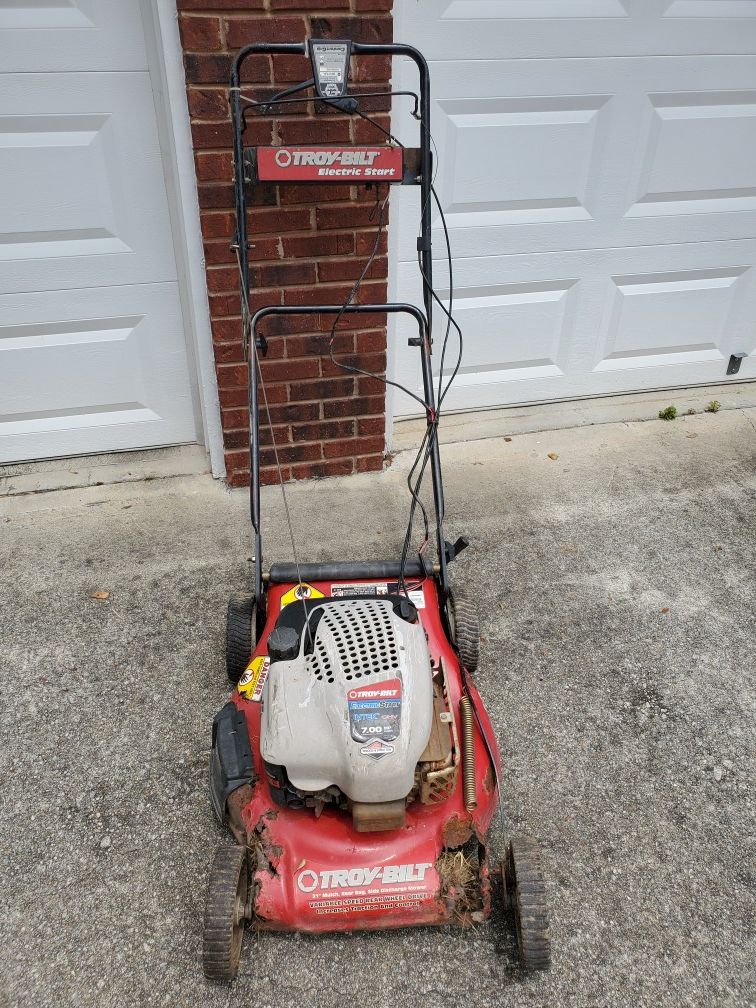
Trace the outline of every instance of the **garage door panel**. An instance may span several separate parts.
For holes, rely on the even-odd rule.
[[[706,214],[756,209],[756,91],[707,92],[649,95],[650,111],[640,148],[642,153],[638,200],[628,210],[627,216],[635,217]]]
[[[144,109],[153,106],[148,74],[25,74],[0,77],[0,174],[5,181],[0,196],[0,286],[5,292],[173,280],[176,276],[159,147],[154,120],[145,122]]]
[[[0,29],[4,36],[2,72],[57,71],[78,70],[85,66],[95,70],[147,70],[147,64],[137,0],[15,0],[0,9]]]
[[[104,441],[112,450],[185,441],[194,423],[177,284],[153,284],[144,288],[120,287],[68,291],[63,300],[54,292],[0,297],[0,353],[3,365],[3,381],[0,390],[0,462],[45,456],[52,438],[59,446],[58,454],[69,455],[101,451]]]
[[[737,313],[748,293],[748,280],[740,282],[751,271],[744,267],[730,267],[716,270],[700,270],[611,278],[612,286],[609,308],[595,371],[649,368],[679,364],[710,362],[718,368],[720,375],[725,371]]]
[[[446,400],[447,410],[478,409],[499,404],[609,394],[613,392],[722,381],[730,353],[756,353],[756,266],[743,264],[756,262],[756,241],[616,249],[611,260],[617,272],[608,274],[606,254],[601,250],[469,259],[456,260],[454,313],[464,333],[463,367]],[[422,393],[422,381],[416,349],[406,346],[412,328],[402,320],[397,327],[396,372],[417,395]],[[438,369],[445,322],[441,312],[434,314],[434,367]],[[407,275],[398,292],[401,300],[420,300],[420,286]],[[413,400],[398,394],[394,406],[397,417],[417,414]],[[452,331],[444,369],[447,374],[456,360],[457,342]],[[442,284],[446,265],[440,260],[434,265],[441,298],[449,296]],[[743,363],[739,379],[756,375],[751,358]]]
[[[598,153],[597,134],[602,110],[610,96],[569,96],[475,99],[440,99],[436,107],[446,116],[444,189],[448,202],[444,212],[451,228],[583,220],[590,219],[589,198]]]
[[[195,441],[197,434],[193,384],[180,305],[173,239],[142,20],[142,0],[14,0],[0,9],[0,28],[4,43],[0,80],[0,456],[2,462],[113,451]]]
[[[432,65],[434,83],[433,128],[441,148],[439,188],[456,255],[464,257],[500,252],[557,250],[718,240],[750,236],[756,228],[756,194],[753,190],[753,166],[756,162],[756,131],[753,120],[756,58],[710,58],[691,60],[567,60],[476,62],[474,75],[462,62],[446,61]],[[415,258],[414,237],[406,228],[399,237],[398,254],[406,262]],[[391,200],[409,208],[413,195],[394,194]],[[399,81],[410,86],[412,72],[398,66]],[[718,86],[705,93],[700,87],[703,77]],[[434,243],[444,240],[436,215]],[[402,138],[413,143],[411,129]]]
[[[400,11],[402,35],[405,40],[417,40],[429,60],[453,60],[460,51],[470,60],[543,58],[607,56],[688,55],[718,53],[751,53],[756,25],[756,3],[752,0],[688,0],[675,3],[666,0],[531,0],[414,0]]]

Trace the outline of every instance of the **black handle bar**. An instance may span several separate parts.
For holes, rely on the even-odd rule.
[[[352,55],[389,55],[406,56],[413,60],[419,69],[422,81],[429,83],[429,73],[427,63],[421,52],[414,47],[404,44],[369,44],[352,42],[351,49]],[[261,42],[251,44],[241,49],[237,54],[234,61],[231,78],[232,86],[238,87],[241,67],[247,56],[255,54],[266,54],[270,55],[287,54],[307,55],[307,43],[265,43]]]
[[[421,338],[426,339],[428,328],[426,316],[416,305],[405,303],[384,303],[382,304],[357,304],[353,305],[289,306],[274,305],[261,308],[251,318],[251,338],[255,339],[256,328],[258,323],[268,316],[273,315],[353,314],[381,313],[390,314],[406,313],[414,317],[418,324]]]

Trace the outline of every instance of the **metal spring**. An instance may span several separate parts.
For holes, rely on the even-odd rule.
[[[463,694],[460,699],[460,704],[462,735],[463,778],[464,801],[466,810],[471,811],[478,806],[475,767],[474,729],[473,707],[470,698],[467,694]]]

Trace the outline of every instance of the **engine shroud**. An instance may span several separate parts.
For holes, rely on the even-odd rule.
[[[425,633],[419,621],[412,623],[398,616],[390,600],[371,598],[336,600],[318,610],[317,622],[310,616],[311,632],[306,626],[300,638],[300,652],[294,660],[271,663],[262,697],[260,752],[266,764],[283,767],[292,786],[302,792],[318,793],[335,786],[353,802],[390,802],[405,798],[414,787],[416,766],[428,743],[434,714],[432,670]]]

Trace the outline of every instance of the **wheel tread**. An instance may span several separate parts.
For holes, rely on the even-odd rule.
[[[210,979],[226,982],[233,980],[238,969],[241,942],[235,940],[235,930],[233,917],[240,888],[247,886],[247,852],[244,846],[224,844],[216,850],[209,877],[203,928],[203,969],[206,976]],[[246,900],[246,891],[242,895]]]
[[[551,949],[548,907],[546,897],[546,887],[542,867],[540,845],[531,837],[521,837],[510,841],[505,872],[505,882],[509,891],[518,926],[518,941],[523,967],[530,970],[545,969],[550,965]]]

